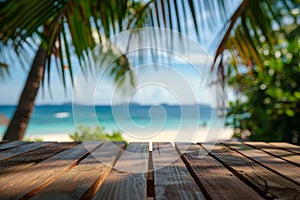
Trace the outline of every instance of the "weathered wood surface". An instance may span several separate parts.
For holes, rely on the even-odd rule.
[[[294,165],[283,160],[277,157],[272,156],[264,152],[241,143],[237,142],[233,142],[224,144],[234,149],[256,162],[270,169],[271,170],[280,174],[286,178],[300,185],[300,171],[298,166]]]
[[[175,143],[175,149],[171,143],[153,143],[153,152],[149,152],[149,143],[131,143],[125,147],[124,143],[97,142],[79,143],[45,143],[11,142],[7,141],[0,144],[0,199],[99,199],[179,199],[300,199],[300,187],[299,178],[300,172],[298,146],[282,143],[247,142],[243,143],[238,142],[214,145],[209,143],[201,144]]]
[[[281,158],[282,159],[294,164],[300,166],[300,155],[294,153],[286,150],[279,147],[273,146],[270,144],[263,142],[245,142],[245,144],[263,151],[270,154],[270,155]]]
[[[146,192],[147,184],[148,161],[149,157],[149,147],[148,143],[130,143],[120,157],[111,172],[106,178],[102,184],[102,185],[96,194],[93,199],[122,199],[126,200],[139,199],[146,199],[147,195],[147,190]]]
[[[0,150],[0,151],[8,149],[19,146],[26,144],[26,142],[20,141],[12,141],[10,142],[6,142],[2,144],[1,143]]]
[[[82,143],[67,150],[53,156],[31,167],[26,169],[9,175],[4,177],[0,177],[0,188],[1,200],[10,199],[28,198],[34,195],[38,191],[44,188],[52,182],[62,174],[70,169],[84,156],[90,151],[94,150],[100,143],[94,142],[83,145]]]
[[[232,172],[262,195],[267,198],[292,199],[300,199],[300,186],[290,181],[278,174],[262,166],[246,157],[234,150],[233,150],[226,146],[222,145],[216,145],[210,153],[224,165],[232,171]]]
[[[234,200],[238,200],[245,196],[249,200],[253,199],[254,200],[264,199],[258,193],[228,170],[227,168],[214,158],[209,155],[200,155],[201,147],[196,144],[176,143],[176,148],[179,152],[194,178],[199,185],[205,193],[205,196],[210,199],[217,199],[224,200],[222,199]]]
[[[34,150],[39,148],[51,144],[48,142],[38,142],[36,143],[30,143],[23,145],[15,147],[17,148],[9,149],[5,150],[1,152],[0,157],[0,161],[14,157]]]
[[[292,144],[281,142],[271,142],[268,144],[282,148],[294,153],[299,154],[300,154],[300,146],[297,146]]]
[[[11,173],[15,173],[27,168],[48,158],[70,147],[75,145],[77,143],[53,143],[51,144],[46,146],[24,154],[9,159],[2,162],[0,162],[0,178],[4,176],[6,176]]]
[[[156,199],[185,199],[189,200],[194,199],[205,199],[202,192],[188,171],[184,164],[179,155],[174,148],[171,143],[153,143],[153,149],[152,154],[153,158],[154,180],[155,195]]]
[[[124,147],[125,143],[106,143],[99,147],[94,151],[87,157],[82,160],[79,164],[66,173],[61,176],[44,189],[36,194],[32,199],[50,200],[57,199],[82,199],[88,199],[92,197],[98,189],[106,177],[109,173],[119,154]]]

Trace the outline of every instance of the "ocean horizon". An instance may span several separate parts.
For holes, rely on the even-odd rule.
[[[135,103],[114,105],[115,106],[105,105],[99,105],[93,106],[76,104],[66,103],[61,105],[39,105],[35,106],[26,132],[26,136],[30,136],[48,134],[70,134],[76,132],[76,126],[80,125],[90,127],[103,126],[108,132],[112,132],[113,130],[123,132],[141,130],[141,132],[162,131],[171,131],[181,129],[188,129],[195,126],[204,127],[209,127],[213,119],[217,118],[218,109],[205,104],[181,105],[158,104],[156,105],[143,105]],[[17,106],[7,105],[0,105],[0,113],[9,119],[11,119]],[[4,125],[0,125],[0,134],[2,137],[7,127]],[[224,126],[222,119],[219,122],[214,124],[214,126]]]

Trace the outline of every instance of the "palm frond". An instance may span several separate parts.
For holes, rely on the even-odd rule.
[[[96,45],[103,36],[107,38],[112,34],[119,32],[122,28],[127,15],[129,14],[127,0],[113,1],[107,0],[99,1],[89,0],[91,1],[81,0],[72,1],[44,0],[26,0],[22,1],[14,0],[9,0],[1,3],[0,14],[0,35],[1,47],[14,47],[16,53],[21,56],[21,51],[26,43],[33,46],[33,50],[39,46],[39,42],[42,42],[43,47],[47,50],[48,54],[47,60],[50,61],[46,66],[48,72],[50,72],[51,62],[55,63],[59,63],[63,86],[66,86],[65,78],[66,74],[64,70],[68,69],[73,83],[72,65],[74,59],[70,59],[74,53],[81,64],[83,60]],[[39,38],[37,43],[33,43],[32,37]],[[84,72],[88,70],[86,66],[80,66]],[[121,74],[111,74],[117,78]],[[47,73],[49,81],[51,73]],[[123,68],[125,73],[128,68]],[[95,32],[99,36],[95,38]]]
[[[292,0],[285,0],[281,1],[271,0],[244,0],[236,13],[239,12],[235,18],[228,21],[229,24],[227,28],[220,44],[217,49],[214,60],[214,65],[219,65],[218,58],[223,56],[222,52],[226,50],[230,52],[240,59],[229,56],[233,62],[228,62],[234,65],[241,65],[253,67],[255,66],[263,70],[263,59],[258,49],[271,49],[279,44],[283,37],[287,37],[286,27],[289,25],[286,21],[287,18],[295,18],[293,23],[297,24],[296,19],[291,13],[293,9],[299,9],[299,2]],[[241,8],[244,2],[245,7]]]
[[[73,66],[72,55],[76,55],[77,59],[81,62],[97,44],[102,42],[103,36],[107,39],[111,35],[125,30],[151,26],[176,30],[186,35],[193,36],[200,42],[205,40],[205,32],[214,30],[216,24],[225,23],[224,27],[212,45],[213,52],[215,52],[214,65],[223,66],[219,62],[228,60],[220,58],[227,55],[224,51],[229,51],[236,56],[232,59],[238,65],[262,66],[261,58],[257,49],[266,46],[276,45],[280,35],[273,33],[274,23],[281,30],[284,25],[284,20],[287,16],[282,14],[282,10],[286,11],[296,21],[297,17],[290,12],[295,8],[299,8],[299,0],[243,0],[235,12],[230,13],[230,1],[180,0],[150,0],[146,1],[132,0],[121,0],[117,1],[107,0],[83,0],[69,1],[47,0],[9,0],[1,2],[0,15],[0,35],[1,47],[6,46],[13,47],[18,55],[26,45],[31,45],[34,50],[37,46],[32,38],[39,38],[48,53],[48,60],[60,63],[61,73],[65,76],[64,70],[69,68],[69,74],[73,80],[72,70]],[[155,43],[158,36],[153,33],[153,37],[147,39]],[[165,47],[172,44],[172,39],[165,41]],[[122,72],[126,73],[130,68],[124,66]],[[114,77],[121,77],[117,72]],[[88,68],[82,67],[83,72]],[[47,68],[53,66],[48,63]],[[54,55],[54,59],[49,59]]]
[[[212,69],[216,66],[223,66],[219,61],[226,62],[228,60],[219,58],[229,55],[223,52],[226,50],[232,52],[231,55],[235,55],[238,59],[234,58],[232,59],[240,65],[251,66],[257,66],[262,68],[262,61],[258,51],[259,46],[261,48],[266,45],[270,47],[276,45],[280,39],[280,34],[276,34],[273,30],[276,26],[284,34],[285,25],[284,20],[289,17],[294,18],[295,24],[297,24],[297,16],[293,15],[292,11],[299,8],[299,0],[243,0],[234,12],[230,14],[231,6],[229,1],[204,1],[184,0],[180,1],[160,0],[153,0],[145,3],[143,9],[136,13],[131,21],[137,20],[142,20],[146,21],[146,26],[173,29],[181,32],[190,36],[194,34],[201,43],[205,38],[202,32],[209,31],[215,31],[214,26],[220,23],[224,23],[224,26],[211,45],[211,51],[215,54]],[[131,28],[136,28],[135,25],[139,22],[129,23]],[[209,13],[209,18],[205,17],[203,13]],[[144,13],[149,13],[146,17],[141,17]],[[288,14],[283,14],[285,12]]]

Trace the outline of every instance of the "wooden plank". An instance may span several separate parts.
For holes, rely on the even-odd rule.
[[[149,147],[148,143],[130,143],[119,159],[111,172],[107,177],[97,192],[93,199],[138,199],[144,199],[147,197],[146,188],[148,164],[149,151]]]
[[[279,158],[270,155],[264,152],[246,145],[239,142],[233,142],[229,143],[224,144],[230,147],[234,149],[241,153],[247,157],[260,164],[275,172],[276,173],[280,174],[291,181],[296,182],[294,183],[300,184],[300,168]]]
[[[77,164],[81,158],[85,156],[91,151],[101,144],[97,142],[84,143],[86,144],[81,143],[69,149],[55,155],[33,166],[22,171],[11,174],[0,179],[0,200],[11,199],[28,198],[38,191],[44,188],[56,179],[63,174],[68,171]]]
[[[24,145],[18,146],[14,148],[5,150],[6,151],[2,151],[0,155],[0,161],[2,161],[16,156],[21,155],[28,152],[32,151],[39,148],[50,144],[50,142],[38,142],[34,143],[28,143]]]
[[[296,165],[300,166],[300,156],[296,154],[281,148],[276,146],[274,146],[264,142],[245,142],[245,144],[263,151],[269,154],[280,158]]]
[[[272,199],[276,198],[283,199],[300,199],[300,187],[296,184],[275,173],[260,165],[246,157],[224,145],[215,145],[210,153],[233,173],[246,183],[253,188],[262,195],[267,198],[271,198]]]
[[[111,170],[112,167],[121,151],[124,147],[126,143],[118,143],[114,144],[110,142],[106,142],[105,144],[99,147],[91,154],[83,160],[75,167],[68,172],[57,179],[44,189],[33,196],[32,200],[43,199],[41,200],[64,199],[64,200],[71,199],[90,199],[95,193]]]
[[[8,142],[1,144],[0,145],[0,151],[1,151],[12,148],[23,145],[29,142],[19,141],[10,141],[12,142]]]
[[[9,159],[4,162],[0,162],[0,178],[9,174],[21,171],[22,170],[46,159],[70,147],[75,145],[77,143],[53,143],[49,145],[42,148],[37,149],[31,152],[26,153]]]
[[[153,149],[152,154],[153,158],[154,178],[155,199],[174,199],[172,200],[181,199],[189,199],[187,200],[196,199],[205,199],[204,195],[197,184],[194,180],[183,162],[171,143],[153,143]]]
[[[300,154],[300,146],[295,145],[283,142],[271,142],[268,144],[282,148],[294,153],[299,154]]]
[[[247,197],[248,200],[252,199],[255,200],[264,199],[254,190],[229,171],[229,170],[218,161],[214,158],[207,154],[205,157],[200,157],[199,154],[202,147],[196,144],[176,143],[176,148],[186,164],[190,170],[191,173],[198,184],[202,189],[205,195],[208,199],[212,199],[219,200],[217,199],[239,200],[242,196]]]

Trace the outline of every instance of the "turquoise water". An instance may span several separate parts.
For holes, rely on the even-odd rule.
[[[216,110],[206,105],[181,106],[175,105],[160,105],[154,106],[142,105],[121,105],[113,107],[109,106],[77,106],[72,109],[72,105],[46,105],[35,107],[27,130],[26,135],[33,135],[57,133],[73,133],[76,129],[76,124],[79,125],[94,127],[98,124],[105,127],[106,131],[119,130],[140,130],[151,131],[158,128],[162,130],[176,130],[181,127],[200,126],[209,126],[211,122],[211,118],[215,117]],[[11,118],[15,109],[15,106],[0,106],[0,112],[8,118]],[[3,135],[7,127],[2,125],[0,128],[0,134]]]

